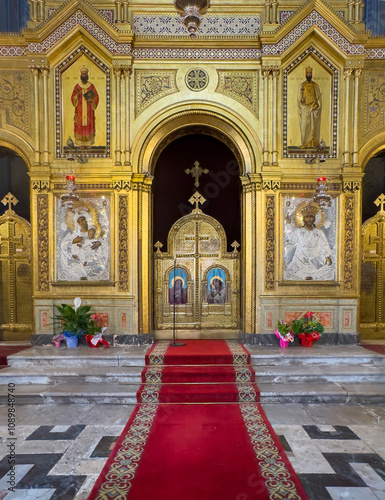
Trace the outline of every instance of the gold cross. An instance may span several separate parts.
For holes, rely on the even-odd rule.
[[[15,196],[14,196],[9,192],[1,201],[6,207],[7,203],[9,205],[8,209],[9,213],[12,213],[12,205],[16,205],[18,202],[18,201]]]
[[[203,175],[204,174],[208,174],[209,170],[207,169],[202,169],[200,166],[198,161],[194,162],[194,167],[190,169],[186,169],[185,172],[187,174],[191,174],[194,178],[195,176],[195,181],[194,185],[195,187],[199,187],[199,177]]]
[[[233,252],[235,255],[238,251],[239,246],[240,248],[240,244],[235,240],[231,245],[231,247],[233,248]]]
[[[196,205],[194,211],[192,212],[200,212],[199,208],[199,204],[203,205],[206,201],[206,200],[198,191],[194,193],[189,200],[189,201],[193,206],[194,204]]]
[[[156,252],[157,254],[161,253],[161,250],[160,250],[163,246],[163,244],[159,241],[153,246],[155,247],[157,251]]]
[[[385,195],[383,194],[381,194],[374,202],[376,206],[382,205],[381,206],[380,211],[383,212],[384,212],[385,199]]]

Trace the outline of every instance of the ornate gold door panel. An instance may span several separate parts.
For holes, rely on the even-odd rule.
[[[172,329],[174,308],[175,307],[176,324],[179,329],[203,328],[220,329],[238,329],[240,322],[239,300],[240,280],[240,262],[237,242],[233,243],[234,252],[227,252],[227,242],[224,230],[220,223],[213,218],[205,214],[197,207],[192,213],[179,219],[170,230],[168,237],[168,252],[161,252],[162,245],[159,241],[155,246],[157,250],[155,254],[155,329]]]
[[[9,205],[8,210],[0,218],[0,302],[2,306],[0,310],[0,340],[19,340],[28,339],[32,329],[33,312],[32,307],[31,247],[31,234],[30,225],[26,220],[15,214],[11,207],[19,201],[10,193],[1,201],[5,205]]]
[[[385,196],[382,194],[375,202],[376,206],[381,205],[381,209],[376,215],[365,222],[362,227],[362,254],[361,277],[360,324],[361,333],[363,337],[370,338],[385,338],[385,303],[384,290],[385,268],[385,213],[384,209],[385,201]]]

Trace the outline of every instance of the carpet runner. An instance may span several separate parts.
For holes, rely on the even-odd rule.
[[[254,372],[250,364],[250,355],[243,346],[235,342],[187,340],[185,347],[171,347],[168,342],[156,342],[146,356],[146,367],[142,373],[142,385],[138,392],[138,404],[116,444],[90,495],[88,500],[124,500],[253,500],[278,499],[305,500],[307,497],[299,481],[258,401],[259,395]]]
[[[22,345],[8,346],[4,346],[0,345],[0,369],[5,368],[8,366],[8,356],[27,349],[31,347],[30,345]]]

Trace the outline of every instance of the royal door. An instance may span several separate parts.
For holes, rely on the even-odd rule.
[[[218,221],[202,212],[197,205],[206,201],[198,192],[189,200],[197,206],[191,213],[181,218],[172,227],[168,236],[167,252],[161,252],[162,245],[159,241],[156,245],[155,260],[155,330],[173,329],[174,321],[178,330],[201,329],[238,330],[240,325],[240,255],[238,251],[239,243],[233,242],[233,252],[227,252],[227,239],[224,229]]]

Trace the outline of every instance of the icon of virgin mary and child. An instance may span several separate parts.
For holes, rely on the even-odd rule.
[[[79,212],[74,216],[74,228],[71,232],[70,227],[63,238],[60,246],[61,250],[61,274],[65,276],[65,280],[71,281],[86,280],[105,280],[109,278],[108,261],[108,252],[107,245],[105,241],[105,234],[102,230],[98,232],[96,227],[91,225],[91,221],[87,214]]]

